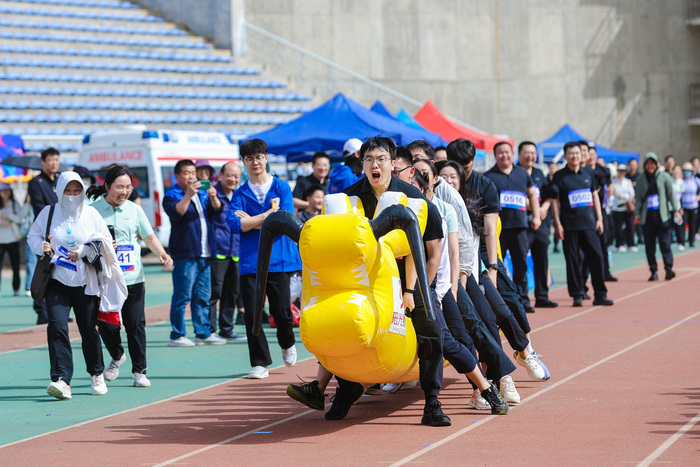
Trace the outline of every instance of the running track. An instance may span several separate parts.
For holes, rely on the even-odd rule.
[[[523,367],[513,374],[523,401],[506,416],[494,416],[468,408],[469,385],[449,367],[441,400],[445,411],[452,419],[452,426],[439,429],[419,425],[423,405],[420,390],[403,391],[393,395],[363,396],[344,421],[326,422],[321,412],[310,410],[285,396],[285,386],[301,377],[312,380],[317,362],[309,357],[292,368],[276,368],[265,381],[236,379],[0,447],[0,465],[186,465],[237,464],[276,465],[286,464],[381,465],[647,465],[655,464],[698,465],[700,441],[700,370],[697,347],[700,325],[700,250],[676,257],[677,279],[648,284],[646,266],[617,273],[620,282],[607,285],[616,306],[572,308],[563,287],[550,294],[561,307],[530,315],[533,345],[543,354],[553,376],[547,383],[529,381]],[[76,371],[82,370],[80,356],[76,354]]]

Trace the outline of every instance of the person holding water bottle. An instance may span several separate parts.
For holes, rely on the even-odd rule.
[[[171,267],[173,262],[156,236],[144,211],[139,205],[128,200],[134,188],[133,175],[129,169],[123,166],[116,165],[110,168],[105,175],[104,185],[90,187],[86,193],[93,201],[91,206],[97,210],[107,224],[127,286],[128,294],[121,311],[122,319],[127,336],[127,342],[132,363],[133,385],[137,387],[149,387],[151,383],[146,376],[145,287],[145,279],[141,255],[140,236],[152,252],[156,254],[166,267]],[[120,368],[127,358],[121,340],[119,324],[100,321],[98,325],[100,335],[112,359],[104,372],[105,379],[110,382],[118,377]]]
[[[91,237],[101,236],[106,239],[110,236],[106,223],[97,211],[90,206],[84,205],[85,191],[82,179],[77,173],[68,170],[58,177],[57,186],[58,204],[45,206],[38,215],[28,234],[27,240],[32,251],[39,256],[52,253],[54,266],[45,297],[48,317],[47,335],[50,360],[50,372],[51,380],[46,393],[58,399],[70,399],[72,395],[70,385],[73,374],[73,363],[68,324],[69,311],[73,308],[82,341],[82,351],[91,380],[91,395],[105,395],[108,390],[103,377],[104,365],[100,339],[97,329],[98,307],[98,296],[88,294],[89,275],[88,264],[80,259],[86,257],[89,249],[86,244]],[[47,229],[47,223],[50,227],[48,238],[44,239]]]
[[[648,281],[658,281],[658,268],[655,256],[657,237],[662,256],[666,273],[665,280],[672,280],[676,275],[673,269],[673,254],[671,248],[672,217],[674,222],[682,222],[682,210],[679,202],[674,194],[672,177],[667,172],[659,170],[659,163],[657,155],[650,151],[644,157],[644,173],[637,181],[635,188],[636,205],[635,210],[635,225],[640,223],[643,227],[645,250],[651,274]]]

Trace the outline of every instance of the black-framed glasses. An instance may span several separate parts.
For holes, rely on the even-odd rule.
[[[392,170],[392,175],[397,176],[402,172],[408,169],[412,168],[412,166],[408,166],[402,169],[396,169]]]

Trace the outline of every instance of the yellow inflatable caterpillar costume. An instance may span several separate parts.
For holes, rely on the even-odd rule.
[[[261,228],[256,286],[256,311],[253,333],[260,332],[266,280],[272,244],[277,235],[285,234],[298,243],[303,266],[301,336],[305,347],[316,356],[321,364],[332,373],[351,381],[366,383],[411,381],[418,378],[417,341],[411,321],[404,313],[400,280],[395,258],[413,253],[421,293],[427,299],[429,286],[421,233],[427,218],[427,206],[423,200],[409,200],[401,193],[385,193],[380,200],[373,221],[364,217],[361,203],[355,197],[352,202],[345,194],[327,195],[324,201],[324,214],[316,216],[303,224],[289,212],[279,211],[268,216]],[[429,316],[435,318],[431,300],[424,299]]]

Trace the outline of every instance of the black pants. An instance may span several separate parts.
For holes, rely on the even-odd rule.
[[[91,375],[98,375],[104,372],[104,365],[100,337],[97,329],[98,297],[85,294],[85,286],[79,287],[69,287],[51,278],[46,294],[46,300],[48,315],[47,337],[49,351],[51,380],[55,382],[61,378],[69,385],[73,374],[73,362],[71,345],[69,336],[68,321],[69,311],[73,308],[82,341],[82,350],[86,365],[87,372]]]
[[[528,229],[523,228],[519,229],[503,229],[500,236],[501,251],[505,257],[506,251],[510,251],[513,268],[513,282],[523,304],[528,307],[530,306],[528,295],[527,276],[527,266],[526,262],[528,249]]]
[[[616,247],[619,248],[625,244],[629,247],[635,246],[634,237],[634,224],[633,222],[634,212],[626,211],[613,211],[613,216],[615,231],[615,237]]]
[[[508,273],[502,261],[498,258],[497,262],[498,266],[497,281],[496,287],[503,300],[517,321],[524,333],[528,334],[531,330],[524,306],[524,305],[516,291],[516,287],[512,280],[509,278]],[[488,255],[486,250],[483,246],[480,251],[482,262],[488,265]]]
[[[564,253],[566,262],[568,292],[571,297],[576,298],[582,297],[585,277],[583,274],[585,262],[590,272],[592,283],[596,297],[601,298],[607,297],[607,290],[604,280],[604,271],[603,254],[601,250],[601,241],[595,230],[565,230],[563,244]]]
[[[217,301],[218,303],[218,314],[219,334],[223,336],[228,336],[233,332],[234,322],[234,316],[240,292],[239,262],[229,258],[223,259],[211,259],[211,266],[212,289],[209,314],[210,328],[212,333],[216,333],[217,313]]]
[[[502,377],[513,372],[515,367],[510,359],[503,351],[494,313],[490,308],[489,304],[473,276],[468,277],[467,284],[468,292],[460,284],[458,290],[458,306],[466,327],[473,341],[478,352],[479,360],[487,365],[486,378],[497,381]],[[488,324],[482,319],[481,315],[487,316]]]
[[[662,222],[658,216],[652,216],[648,213],[649,217],[643,227],[645,242],[645,250],[649,267],[651,272],[657,272],[658,268],[655,254],[656,252],[656,243],[658,238],[659,247],[661,251],[663,261],[666,272],[672,271],[673,265],[673,256],[671,248],[671,244],[672,220]]]
[[[4,260],[5,252],[7,252],[9,256],[13,274],[12,286],[14,292],[18,292],[20,287],[20,265],[19,242],[12,242],[14,243],[0,244],[0,271]]]
[[[522,351],[527,348],[529,341],[526,335],[530,330],[526,331],[521,327],[515,316],[503,300],[502,296],[490,279],[487,272],[485,270],[480,277],[480,283],[483,287],[485,297],[489,304],[490,308],[496,316],[496,322],[513,349],[517,351]]]
[[[684,209],[684,226],[688,226],[688,244],[693,248],[695,240],[695,236],[697,232],[698,208],[693,209]]]
[[[536,301],[545,301],[549,299],[548,292],[548,271],[549,267],[548,264],[549,226],[546,226],[546,230],[541,228],[536,231],[528,230],[528,245],[531,252],[534,272],[535,294]]]
[[[145,304],[145,287],[144,282],[127,286],[128,294],[121,311],[122,323],[126,332],[129,354],[132,361],[132,373],[146,373],[146,335]],[[124,353],[120,332],[121,327],[114,324],[98,321],[99,332],[106,348],[113,359],[118,360]]]
[[[293,318],[290,305],[289,273],[284,272],[269,273],[266,288],[266,293],[270,307],[270,313],[275,320],[277,340],[282,349],[287,349],[295,345],[295,338],[293,330]],[[267,338],[262,330],[258,336],[254,336],[252,332],[255,310],[255,274],[240,275],[241,291],[243,297],[245,308],[248,312],[244,314],[245,320],[248,347],[251,366],[268,366],[272,363]]]

